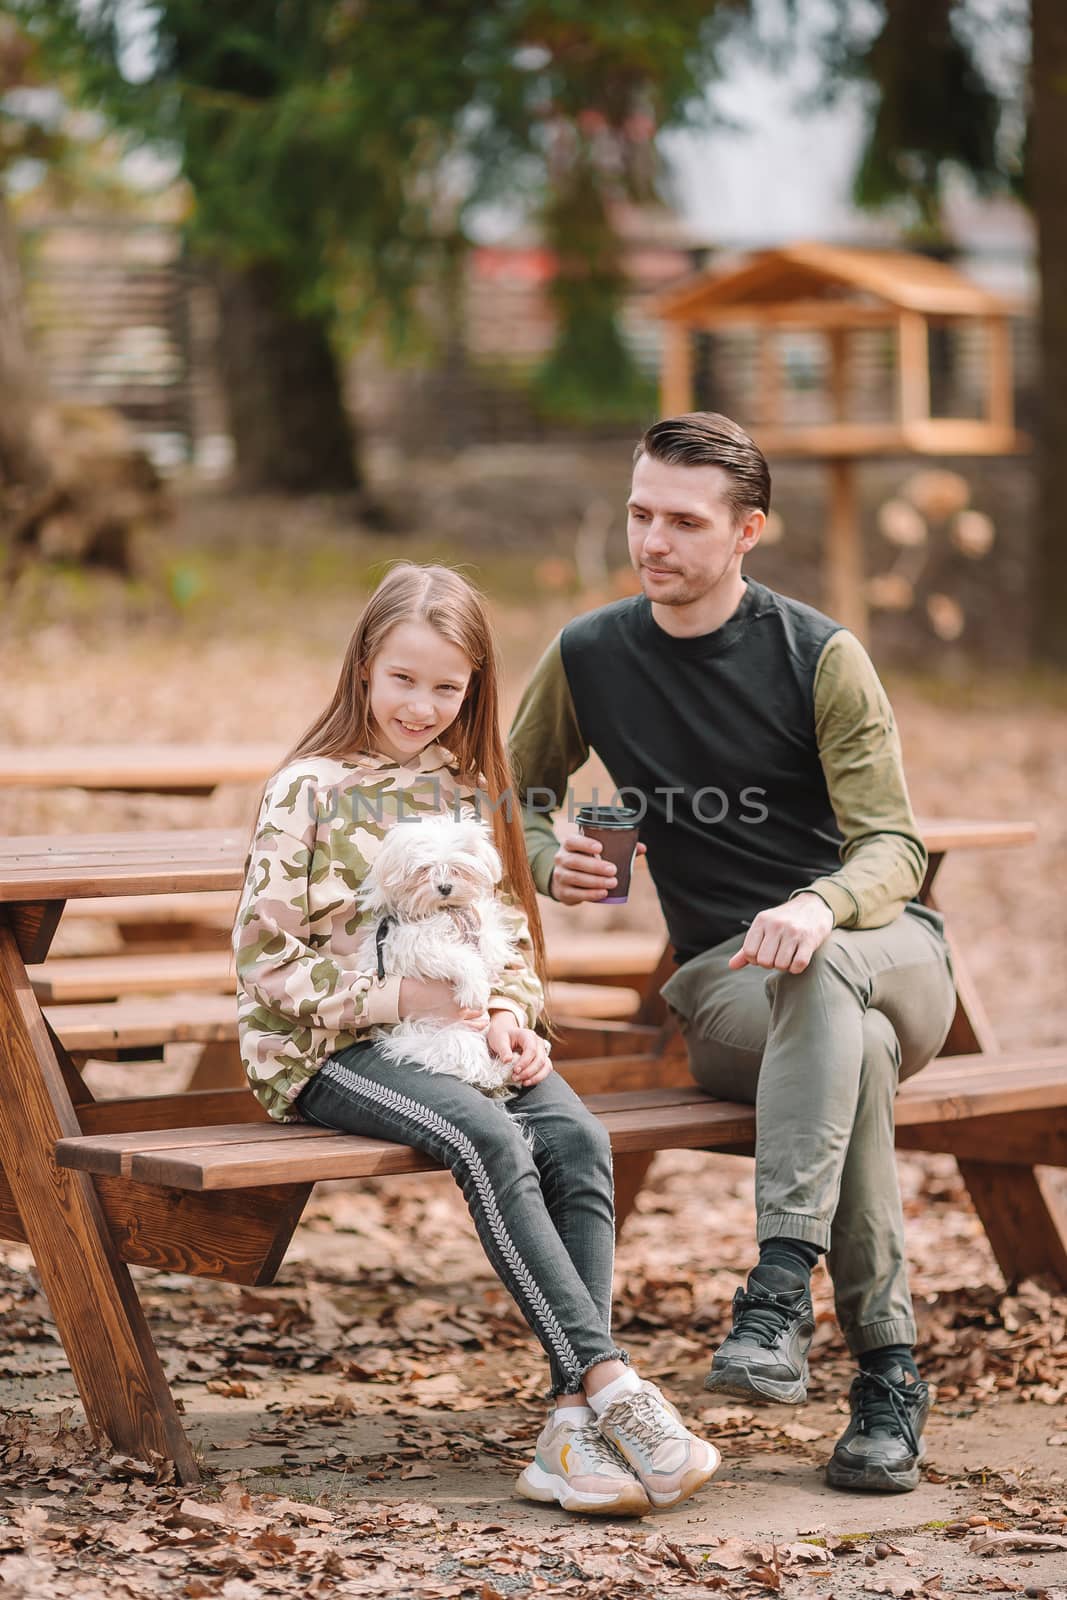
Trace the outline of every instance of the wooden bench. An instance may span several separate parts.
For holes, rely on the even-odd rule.
[[[177,997],[189,993],[227,993],[233,1003],[236,981],[232,959],[227,951],[198,951],[188,952],[60,958],[27,968],[36,998],[52,1006],[141,995]],[[641,1003],[638,991],[614,984],[592,984],[562,981],[549,984],[549,998],[554,1014],[616,1018],[630,1017]],[[176,1018],[181,1016],[181,1005],[171,1007]]]
[[[408,1146],[301,1125],[279,1126],[242,1090],[127,1101],[120,1109],[104,1102],[79,1108],[84,1133],[57,1141],[54,1158],[60,1168],[92,1176],[116,1252],[125,1262],[254,1286],[272,1282],[315,1183],[437,1170],[437,1162]],[[1067,1285],[1067,1217],[1042,1167],[1067,1166],[1067,1049],[991,1057],[980,1054],[941,1058],[902,1086],[896,1102],[897,1144],[900,1149],[952,1153],[959,1163],[998,1261],[1010,1281],[1048,1273]],[[671,1148],[749,1156],[755,1145],[755,1112],[751,1106],[712,1099],[694,1086],[678,1053],[646,1052],[559,1065],[610,1134],[616,1171],[616,1207],[620,1227],[631,1210],[653,1155]],[[169,1125],[187,1115],[198,1101],[196,1125]]]
[[[57,1033],[72,1056],[105,1058],[118,1049],[148,1048],[175,1042],[209,1043],[237,1041],[236,1005],[232,994],[190,994],[179,996],[138,996],[107,1002],[43,1007],[43,1016],[51,1028]]]
[[[44,963],[31,965],[28,970],[34,992],[43,1003],[55,1004],[108,1000],[131,995],[163,994],[176,995],[191,992],[235,993],[235,977],[232,956],[226,948],[216,950],[140,953],[52,958]]]
[[[85,744],[0,747],[0,790],[21,788],[44,789],[75,788],[87,791],[208,797],[222,784],[260,784],[276,769],[283,753],[276,745],[227,743],[223,744],[137,745]]]
[[[109,793],[145,796],[208,798],[224,785],[259,786],[277,766],[285,751],[274,744],[230,743],[135,744],[85,743],[0,746],[0,792],[80,790],[89,795]],[[232,891],[199,896],[126,896],[121,904],[98,900],[75,901],[71,908],[74,920],[105,920],[114,923],[124,944],[143,949],[197,948],[226,941],[237,897]]]
[[[71,902],[65,914],[65,922],[106,923],[116,928],[124,944],[139,947],[131,953],[182,951],[195,948],[228,949],[237,903],[236,895],[177,894],[168,896],[127,896]],[[547,953],[550,975],[559,979],[640,988],[655,965],[663,945],[663,933],[602,932],[586,929],[579,933],[553,933]],[[40,974],[42,985],[48,974]]]
[[[331,1132],[305,1124],[286,1126],[243,1117],[240,1122],[83,1135],[58,1141],[55,1158],[62,1167],[197,1193],[433,1170],[438,1164],[405,1145]],[[1047,1165],[1067,1165],[1066,1050],[1051,1049],[991,1061],[981,1055],[941,1059],[901,1086],[897,1101],[897,1123],[903,1147],[980,1152],[975,1158],[1000,1160],[1026,1147],[1029,1158]],[[637,1055],[604,1063],[563,1066],[562,1074],[582,1090],[586,1105],[606,1123],[616,1155],[682,1148],[751,1155],[755,1134],[754,1108],[711,1098],[693,1084],[680,1056],[660,1057],[658,1074],[649,1057]],[[588,1090],[587,1085],[623,1082],[636,1068],[643,1081],[659,1075],[664,1082],[653,1088]],[[247,1110],[247,1099],[216,1099],[213,1110]],[[995,1119],[998,1131],[992,1143],[984,1137],[986,1120]]]
[[[232,993],[235,986],[234,964],[228,947],[203,950],[169,950],[86,956],[55,957],[28,968],[34,991],[42,1002],[51,1004],[106,1000],[134,994],[182,993],[191,991]],[[662,938],[618,934],[553,940],[548,952],[549,975],[564,985],[560,995],[574,1002],[576,993],[569,986],[578,983],[595,988],[643,986],[662,949]],[[611,949],[615,936],[621,942],[618,950]],[[565,1010],[576,1011],[573,1003]]]
[[[72,902],[65,914],[64,927],[75,928],[80,932],[106,924],[114,930],[122,947],[138,953],[228,948],[238,901],[237,895],[225,894],[177,894],[170,896],[125,896]]]
[[[238,1085],[244,1081],[236,1046],[235,974],[228,949],[201,951],[162,950],[102,956],[54,958],[26,968],[35,994],[45,1009],[45,1016],[78,1066],[88,1059],[160,1058],[162,1047],[172,1043],[199,1043],[204,1046],[188,1086],[195,1089]],[[556,941],[549,960],[552,972],[596,975],[601,981],[590,983],[563,976],[549,985],[553,1015],[571,1030],[584,1021],[621,1023],[636,1016],[641,1000],[640,992],[623,980],[645,982],[661,943],[646,936],[625,936],[614,959],[605,951],[611,936],[594,935],[583,958],[580,939]],[[604,1040],[591,1037],[587,1048],[598,1049]]]
[[[183,951],[162,950],[102,956],[54,958],[26,969],[47,1020],[79,1066],[89,1059],[159,1059],[164,1045],[197,1042],[204,1046],[187,1087],[197,1089],[243,1085],[244,1077],[238,1053],[233,964],[227,950]],[[554,1011],[564,1031],[556,1055],[608,1051],[611,1032],[597,1024],[621,1025],[636,1014],[641,999],[637,984],[644,984],[663,946],[657,935],[594,934],[554,938],[548,953],[549,969],[558,980],[550,989]],[[231,922],[234,897],[185,894],[166,898],[178,901],[189,924],[196,924],[196,900],[224,903]],[[116,897],[119,917],[146,903],[151,908],[159,897]],[[111,901],[88,901],[93,916],[103,916]]]
[[[61,1038],[62,1007],[42,1013],[26,967],[43,962],[66,900],[78,896],[233,891],[241,880],[244,839],[235,835],[185,833],[43,840],[36,852],[24,840],[0,842],[0,1052],[0,1235],[29,1242],[92,1426],[121,1449],[144,1457],[152,1449],[174,1460],[181,1481],[196,1482],[197,1467],[125,1264],[132,1263],[249,1283],[270,1282],[316,1180],[422,1170],[430,1164],[406,1147],[270,1123],[245,1088],[99,1101],[90,1094]],[[954,1153],[998,1260],[1009,1279],[1046,1272],[1067,1284],[1067,1217],[1042,1168],[1067,1164],[1067,1050],[1001,1053],[957,951],[958,1005],[943,1057],[901,1089],[898,1145]],[[655,1151],[674,1147],[751,1152],[755,1127],[752,1108],[711,1100],[691,1084],[680,1041],[666,1023],[658,990],[671,965],[665,950],[647,981],[635,1022],[591,1024],[602,1042],[584,1059],[560,1054],[561,1068],[609,1128],[615,1154],[618,1215],[626,1217]],[[947,849],[1028,842],[1030,825],[930,824],[923,828],[931,854],[925,897]]]
[[[232,994],[189,994],[174,996],[138,996],[112,1001],[42,1007],[42,1016],[55,1037],[61,1040],[73,1063],[80,1069],[89,1060],[159,1061],[165,1044],[198,1044],[202,1046],[185,1089],[191,1090],[245,1087],[246,1080],[239,1053],[236,1005]],[[630,1049],[651,1047],[660,1030],[609,1017],[586,1017],[572,1013],[558,1018],[560,1033],[553,1046],[555,1060],[596,1055],[615,1055]],[[635,1009],[637,994],[624,992],[628,1012]],[[597,989],[599,1007],[613,996]]]

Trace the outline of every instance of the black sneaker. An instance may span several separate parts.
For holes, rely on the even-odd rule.
[[[809,1287],[802,1279],[778,1266],[755,1268],[745,1290],[738,1289],[733,1300],[733,1328],[716,1353],[703,1387],[711,1391],[749,1400],[795,1404],[806,1400],[808,1375],[807,1357],[815,1327]]]
[[[921,1380],[909,1382],[901,1367],[892,1367],[885,1375],[861,1370],[852,1383],[849,1396],[852,1413],[850,1424],[836,1445],[826,1470],[827,1482],[837,1488],[872,1492],[909,1492],[918,1486],[924,1446],[921,1436],[931,1407],[928,1385]]]

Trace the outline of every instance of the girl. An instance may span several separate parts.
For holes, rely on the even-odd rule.
[[[498,719],[498,666],[484,601],[464,579],[445,567],[394,566],[367,604],[350,642],[333,699],[266,786],[235,930],[241,1050],[251,1087],[273,1118],[410,1144],[448,1165],[462,1189],[486,1254],[548,1356],[554,1408],[516,1487],[523,1496],[587,1513],[638,1514],[682,1500],[713,1476],[719,1452],[689,1432],[654,1385],[640,1381],[609,1333],[614,1233],[611,1155],[605,1130],[551,1066],[546,1045],[535,1029],[543,1011],[545,946]],[[465,803],[490,814],[506,874],[503,897],[523,952],[481,1016],[460,1009],[445,983],[379,977],[354,965],[364,921],[353,898],[388,827]],[[484,1030],[492,1053],[511,1064],[519,1093],[502,1103],[453,1077],[384,1062],[367,1030],[404,1017],[431,1017]]]

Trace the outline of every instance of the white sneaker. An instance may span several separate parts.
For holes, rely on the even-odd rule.
[[[688,1431],[678,1412],[653,1383],[642,1381],[639,1389],[625,1393],[606,1408],[597,1422],[602,1435],[620,1453],[644,1488],[653,1507],[673,1506],[691,1495],[713,1476],[722,1461],[717,1448]]]
[[[552,1419],[546,1424],[537,1441],[534,1460],[521,1472],[515,1487],[522,1497],[544,1503],[558,1503],[564,1510],[592,1515],[641,1516],[651,1509],[648,1495],[622,1456],[599,1431],[595,1423],[574,1425]]]

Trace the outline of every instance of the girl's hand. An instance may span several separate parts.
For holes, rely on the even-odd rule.
[[[400,985],[398,1011],[401,1019],[434,1019],[444,1024],[464,1026],[483,1033],[489,1025],[488,1012],[458,1005],[452,985],[445,980],[425,980],[403,978]]]
[[[511,1065],[513,1081],[519,1088],[528,1088],[541,1081],[553,1070],[546,1041],[530,1029],[520,1026],[511,1011],[501,1010],[492,1013],[487,1038],[490,1051],[502,1061]]]

